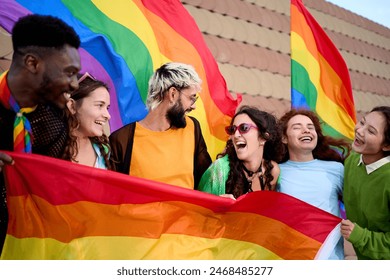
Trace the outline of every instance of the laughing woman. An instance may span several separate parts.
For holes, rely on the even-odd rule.
[[[254,107],[242,106],[233,118],[230,125],[225,130],[230,137],[226,145],[225,151],[218,155],[218,158],[203,175],[199,185],[199,190],[217,195],[235,198],[252,191],[269,190],[275,190],[276,183],[279,175],[279,168],[276,162],[279,160],[280,149],[282,148],[281,139],[278,131],[276,118],[270,114]]]
[[[109,158],[110,152],[110,148],[108,138],[104,132],[104,127],[110,118],[108,110],[110,106],[110,98],[107,86],[102,82],[96,79],[86,72],[84,75],[79,78],[79,89],[73,92],[70,100],[67,104],[66,114],[68,118],[69,131],[69,135],[66,148],[63,157],[63,159],[89,166],[105,169],[112,169]]]
[[[279,123],[279,127],[282,132],[282,141],[286,148],[283,162],[279,164],[281,171],[278,186],[278,191],[288,194],[339,217],[341,216],[339,205],[339,199],[342,195],[343,187],[343,176],[344,168],[343,164],[344,158],[350,153],[350,145],[347,141],[326,136],[322,132],[320,121],[316,114],[307,110],[291,110],[281,117]],[[343,239],[341,238],[328,259],[344,259]],[[340,148],[338,152],[334,147]]]
[[[351,242],[355,250],[358,259],[390,259],[390,107],[386,106],[381,106],[375,108],[358,122],[355,127],[355,138],[352,146],[353,152],[347,159],[345,163],[344,190],[344,201],[346,213],[348,219],[342,221],[341,230],[342,235]]]

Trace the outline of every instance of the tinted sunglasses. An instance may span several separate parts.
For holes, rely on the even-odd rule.
[[[259,129],[258,128],[258,127],[254,125],[246,123],[241,123],[241,124],[237,126],[235,125],[226,126],[225,129],[226,133],[229,135],[234,135],[234,134],[238,128],[239,133],[241,134],[245,134],[249,132],[251,128]]]
[[[78,79],[78,83],[80,83],[86,79],[87,78],[89,78],[95,81],[97,79],[89,73],[87,72],[86,72]]]
[[[94,81],[96,81],[96,78],[89,73],[87,72],[86,72],[78,79],[79,87],[81,87],[79,86],[83,87],[80,84],[86,79],[88,78]],[[83,91],[78,90],[81,88],[79,88],[79,89],[72,92],[70,96],[71,98],[76,100],[80,98],[76,97]]]

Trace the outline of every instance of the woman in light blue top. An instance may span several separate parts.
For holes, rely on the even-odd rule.
[[[278,190],[295,197],[332,214],[340,217],[339,199],[342,195],[343,185],[343,176],[344,170],[343,161],[350,151],[350,144],[346,141],[342,139],[337,139],[323,135],[319,119],[313,112],[306,110],[291,110],[282,117],[279,122],[279,127],[282,131],[282,141],[285,146],[284,160],[279,164],[281,172],[278,183]],[[331,255],[329,259],[344,259],[343,240],[342,237]],[[341,149],[338,152],[335,148]]]
[[[89,166],[105,169],[112,169],[109,158],[110,152],[110,148],[108,138],[104,132],[104,126],[108,123],[110,116],[108,111],[110,104],[110,98],[107,86],[102,82],[96,79],[87,72],[79,78],[79,89],[73,92],[65,110],[68,119],[69,131],[69,135],[66,148],[64,153],[63,158],[75,162]]]

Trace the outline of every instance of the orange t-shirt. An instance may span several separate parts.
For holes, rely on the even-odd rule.
[[[194,125],[192,120],[187,117],[187,127],[180,129],[169,129],[165,131],[152,131],[137,123],[134,135],[134,140],[131,161],[131,175],[190,189],[194,189],[193,167],[195,144]]]

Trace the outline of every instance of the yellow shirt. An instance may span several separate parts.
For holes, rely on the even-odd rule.
[[[134,135],[134,139],[131,162],[131,175],[190,189],[194,189],[193,165],[195,145],[194,124],[187,116],[187,127],[179,129],[169,129],[165,131],[152,131],[136,123],[136,127]]]

